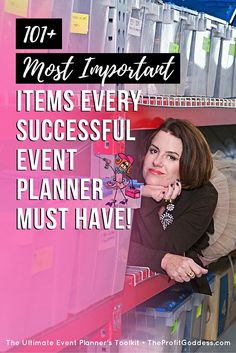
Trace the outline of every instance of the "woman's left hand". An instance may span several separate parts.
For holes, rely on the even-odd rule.
[[[177,179],[174,184],[170,184],[165,193],[163,196],[163,197],[165,200],[170,202],[173,201],[180,195],[181,191],[181,184],[179,180]]]
[[[178,282],[188,282],[192,279],[196,277],[200,277],[208,272],[208,270],[200,266],[196,263],[195,263],[193,259],[186,257],[169,253],[167,253],[163,258],[161,264],[162,269],[164,269],[170,278]]]

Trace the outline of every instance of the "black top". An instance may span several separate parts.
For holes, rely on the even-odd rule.
[[[164,204],[147,197],[142,197],[142,201],[141,208],[134,211],[134,216],[131,237],[131,241],[128,262],[129,265],[143,266],[148,266],[154,271],[163,273],[161,266],[162,259],[166,253],[171,253],[180,255],[190,257],[202,267],[202,263],[196,254],[201,254],[201,250],[208,246],[209,235],[205,232],[212,234],[214,230],[212,217],[216,206],[218,195],[216,190],[212,184],[210,182],[202,187],[191,190],[182,190],[181,194],[175,201],[175,208],[172,213],[174,219],[173,223],[163,230],[159,217],[158,210]],[[205,274],[200,278],[195,278],[191,283],[194,291],[207,294],[211,293]]]

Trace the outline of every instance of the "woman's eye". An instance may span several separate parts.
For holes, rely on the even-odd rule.
[[[172,155],[168,155],[168,159],[171,160],[176,161],[178,159],[176,157]]]
[[[157,153],[157,150],[153,148],[150,148],[149,151],[151,154]]]

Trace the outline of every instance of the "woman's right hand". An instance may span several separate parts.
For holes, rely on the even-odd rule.
[[[200,277],[208,272],[208,270],[200,266],[196,263],[190,258],[178,255],[167,253],[163,258],[161,264],[162,269],[165,270],[169,277],[174,280],[178,282],[188,282],[195,277],[195,276]]]
[[[147,184],[142,187],[142,196],[151,197],[156,201],[159,202],[163,199],[175,201],[174,200],[180,195],[181,191],[181,184],[179,180],[176,180],[176,182],[166,187],[165,186],[157,185],[149,185]]]
[[[156,201],[158,202],[161,201],[165,196],[166,191],[167,193],[168,187],[160,186],[156,185],[158,186],[151,185],[145,184],[147,185],[142,186],[142,196],[149,197],[151,197]]]

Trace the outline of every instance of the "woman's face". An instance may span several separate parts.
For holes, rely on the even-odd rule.
[[[143,176],[145,180],[146,184],[152,185],[156,185],[167,186],[173,183],[180,178],[179,171],[180,158],[182,154],[183,148],[182,141],[168,132],[160,131],[155,135],[152,141],[144,160],[143,171]]]

